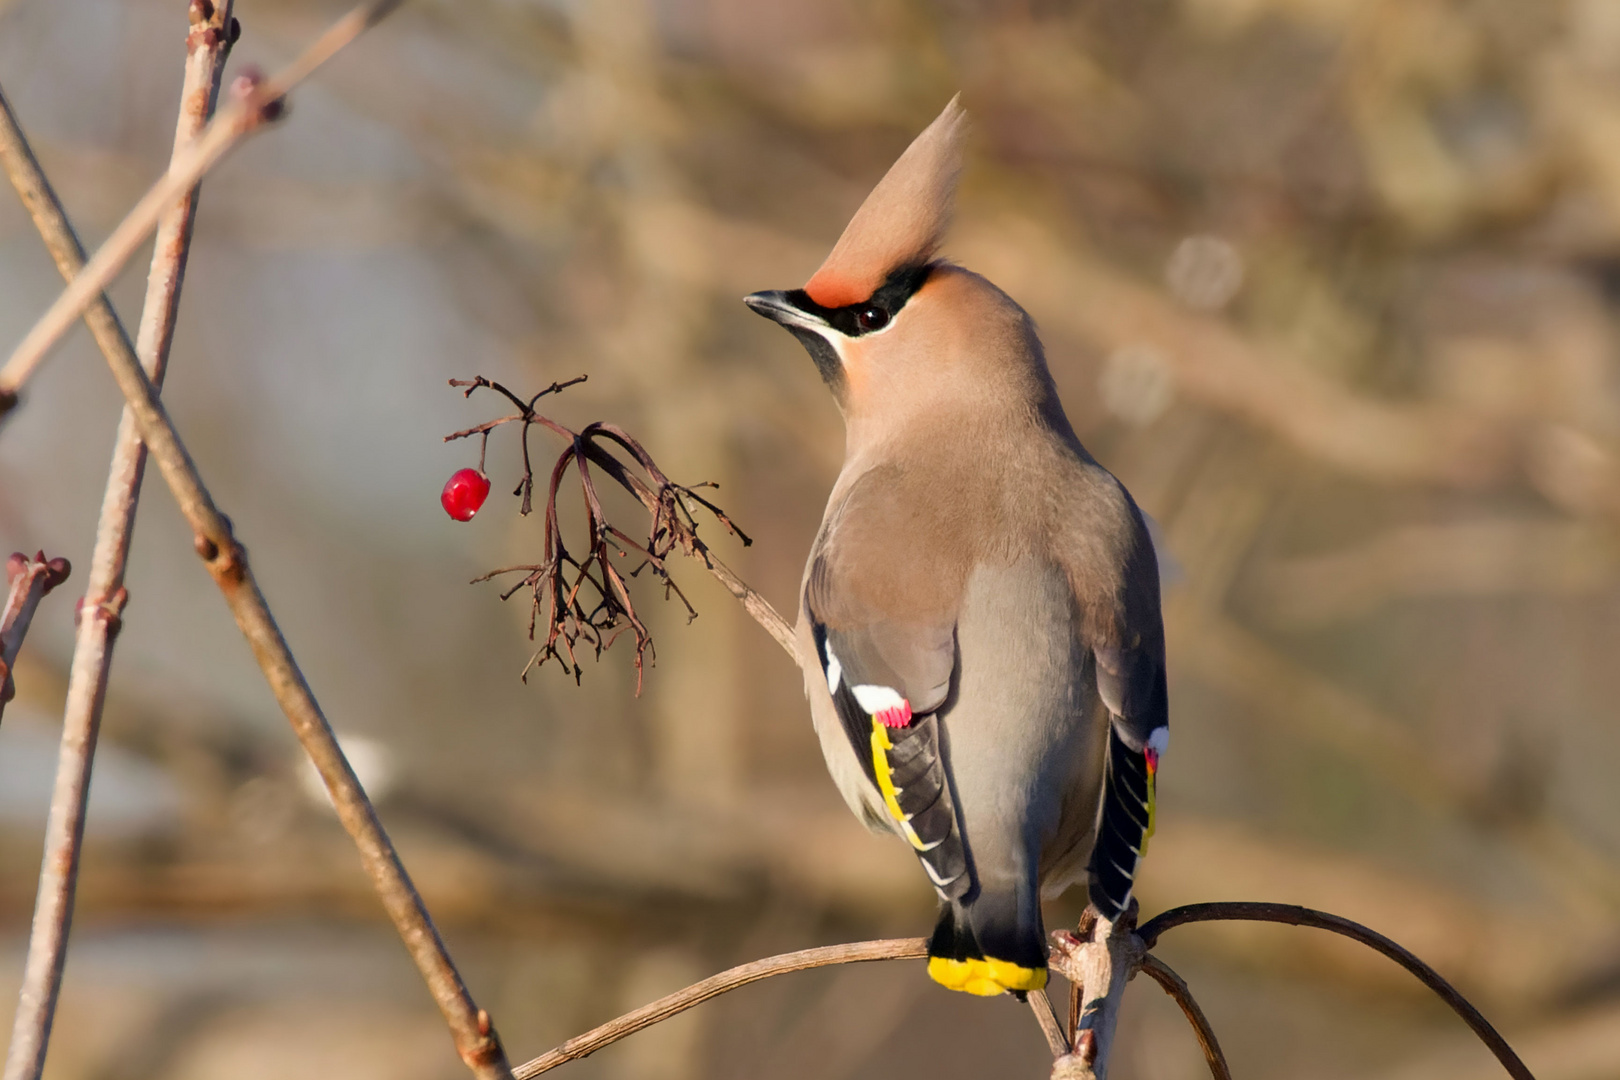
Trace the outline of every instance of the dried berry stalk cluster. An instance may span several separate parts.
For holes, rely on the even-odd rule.
[[[627,581],[647,569],[663,584],[666,600],[673,594],[685,606],[689,620],[698,614],[668,572],[667,557],[677,549],[687,555],[706,555],[707,548],[698,537],[694,508],[700,506],[746,546],[752,542],[721,509],[689,487],[672,482],[638,441],[616,425],[598,420],[577,432],[535,411],[539,399],[586,380],[584,375],[549,386],[525,400],[501,384],[483,377],[449,381],[468,397],[481,388],[497,392],[513,404],[517,412],[446,436],[445,441],[481,435],[479,472],[483,471],[490,432],[503,425],[519,423],[523,476],[513,494],[521,498],[520,514],[532,513],[535,476],[529,445],[529,429],[540,425],[567,440],[550,471],[545,500],[543,561],[501,568],[475,578],[475,583],[518,572],[524,577],[501,595],[503,600],[526,588],[532,596],[528,638],[535,641],[542,618],[546,635],[522,672],[554,658],[578,681],[583,671],[576,649],[582,640],[598,657],[628,630],[634,635],[638,694],[647,657],[656,657],[651,634],[637,610]],[[597,491],[597,474],[607,477],[641,502],[649,517],[646,540],[638,540],[608,520]],[[585,537],[576,554],[565,541],[558,511],[558,496],[571,469],[576,476],[586,515]],[[622,559],[640,557],[634,568],[624,571]]]

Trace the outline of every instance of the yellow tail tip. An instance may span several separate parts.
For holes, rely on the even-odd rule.
[[[1048,973],[1045,968],[1031,968],[992,958],[957,960],[941,957],[930,957],[928,964],[928,974],[935,981],[949,989],[981,996],[992,996],[1009,991],[1027,991],[1045,989]]]

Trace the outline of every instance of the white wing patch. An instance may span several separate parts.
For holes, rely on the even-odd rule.
[[[842,667],[840,662],[828,645],[825,649],[827,660],[825,673],[830,694],[836,694],[841,680],[842,672]]]
[[[891,687],[869,684],[851,685],[851,691],[857,702],[868,714],[876,714],[888,709],[899,707],[905,705],[905,698]],[[829,669],[833,666],[830,658]]]

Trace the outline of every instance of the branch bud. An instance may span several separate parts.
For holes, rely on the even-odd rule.
[[[265,100],[260,99],[260,91],[266,77],[259,68],[250,65],[230,83],[230,95],[252,108],[256,107],[259,120],[263,122],[272,122],[281,118],[286,114],[287,106],[284,98],[278,97]]]
[[[66,558],[56,557],[48,561],[45,587],[44,591],[47,593],[67,580],[71,573],[71,563]]]

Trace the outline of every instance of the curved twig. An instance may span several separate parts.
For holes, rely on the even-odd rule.
[[[1137,932],[1150,950],[1163,933],[1177,926],[1204,921],[1260,921],[1312,927],[1337,933],[1369,946],[1404,967],[1444,1000],[1469,1026],[1515,1080],[1534,1080],[1534,1076],[1505,1040],[1475,1007],[1430,966],[1400,945],[1378,933],[1349,919],[1296,905],[1258,902],[1215,902],[1182,906],[1162,913],[1147,922]]]
[[[1140,970],[1157,982],[1180,1007],[1192,1026],[1201,1050],[1214,1080],[1232,1080],[1230,1071],[1213,1030],[1185,981],[1163,961],[1149,953],[1143,956]]]
[[[769,977],[823,966],[897,959],[919,959],[926,956],[926,938],[878,940],[808,949],[767,958],[729,969],[584,1033],[513,1069],[514,1080],[528,1080],[567,1062],[585,1057],[634,1033],[724,993]]]

